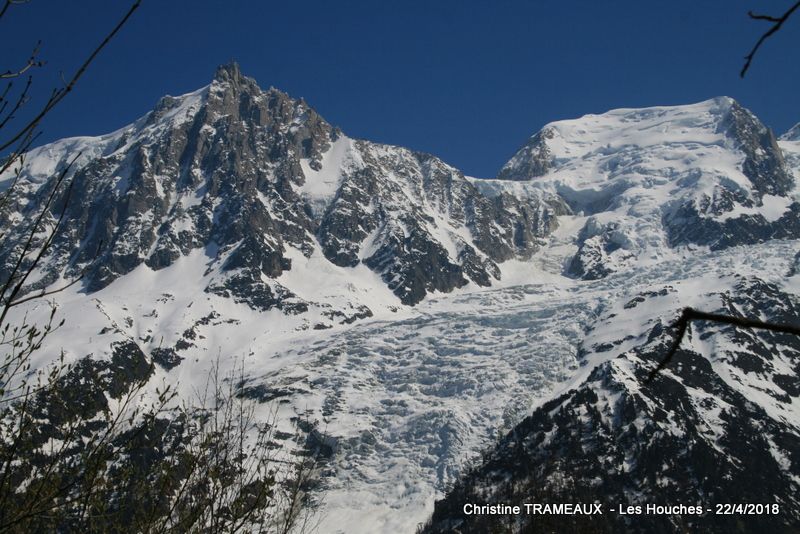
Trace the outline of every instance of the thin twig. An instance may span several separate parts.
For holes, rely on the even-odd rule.
[[[0,129],[4,127],[9,121],[13,119],[14,115],[27,101],[27,95],[29,91],[32,84],[32,77],[29,75],[26,85],[23,90],[20,94],[13,108],[0,123]],[[7,101],[4,104],[4,109],[7,102]],[[9,82],[9,87],[11,85]]]
[[[745,58],[745,63],[740,73],[740,77],[743,78],[748,70],[756,53],[764,42],[775,33],[780,30],[782,26],[797,9],[800,8],[800,0],[799,0],[780,17],[776,17],[768,15],[756,14],[751,11],[747,13],[751,19],[772,22],[773,26],[760,37],[750,52]]]
[[[10,6],[13,5],[21,4],[29,2],[31,0],[6,0],[3,6],[0,10],[0,18],[2,18],[3,17]]]
[[[741,328],[754,328],[767,330],[782,333],[792,334],[800,336],[800,327],[792,325],[779,324],[744,318],[704,312],[687,307],[682,312],[675,324],[677,331],[676,336],[665,358],[650,373],[645,383],[651,382],[657,374],[667,366],[676,353],[684,337],[690,321],[697,320],[703,320],[734,325]]]
[[[49,290],[43,289],[38,293],[21,298],[9,303],[8,307],[14,307],[29,301],[53,295],[61,292],[71,287],[83,279],[94,262],[99,256],[102,249],[103,242],[101,240],[94,257],[81,271],[78,277],[75,278],[65,285],[55,289]]]
[[[90,55],[75,73],[69,83],[62,88],[56,91],[47,102],[38,115],[31,120],[22,130],[8,141],[0,146],[0,152],[3,151],[31,130],[35,129],[44,116],[56,106],[73,88],[79,79],[84,73],[102,49],[106,46],[132,15],[140,5],[141,0],[137,0],[131,7],[126,14],[100,44]]]
[[[38,41],[30,56],[24,66],[16,71],[7,70],[5,73],[0,73],[0,79],[7,79],[19,77],[31,68],[44,66],[44,61],[38,60],[36,59],[39,53],[41,45],[41,41]]]

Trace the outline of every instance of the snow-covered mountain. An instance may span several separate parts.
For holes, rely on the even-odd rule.
[[[660,261],[670,248],[699,245],[717,249],[800,235],[800,206],[793,197],[794,180],[775,137],[755,116],[731,99],[724,96],[694,105],[640,109],[623,109],[550,124],[539,132],[500,170],[500,179],[533,182],[539,188],[560,195],[574,212],[589,216],[579,235],[579,252],[572,260],[569,272],[586,279],[595,279],[629,265]]]
[[[797,126],[778,140],[750,113],[727,97],[688,106],[626,110],[550,124],[532,138],[500,172],[500,177],[558,193],[572,209],[586,217],[574,239],[577,251],[564,262],[567,274],[596,282],[589,286],[599,289],[612,280],[629,282],[629,295],[603,299],[577,349],[578,371],[483,455],[438,504],[425,532],[486,532],[510,526],[519,531],[672,532],[795,531],[800,522],[800,340],[796,336],[743,329],[701,321],[694,322],[671,366],[647,383],[648,374],[664,357],[678,334],[674,325],[684,307],[792,325],[800,323],[798,288],[798,212],[796,174],[800,167]],[[604,503],[604,518],[466,517],[462,503],[575,502]],[[759,503],[777,504],[778,515],[622,515],[610,511],[629,504],[699,504],[714,511],[717,503]],[[638,281],[639,273],[649,273],[649,283]]]
[[[158,364],[151,380],[176,384],[182,395],[190,396],[219,355],[224,368],[243,362],[248,373],[245,391],[287,426],[301,416],[332,449],[322,486],[321,532],[412,532],[482,451],[492,450],[462,482],[479,496],[499,473],[523,485],[534,472],[538,484],[569,468],[574,484],[628,499],[683,487],[689,496],[718,496],[742,479],[752,491],[738,496],[776,498],[792,521],[800,520],[796,497],[800,475],[800,343],[795,339],[703,325],[693,328],[675,364],[649,386],[641,383],[674,334],[669,327],[684,305],[797,324],[800,144],[797,126],[778,140],[744,107],[724,96],[694,105],[620,110],[549,124],[531,138],[493,179],[470,178],[433,156],[347,137],[303,102],[274,89],[263,91],[234,64],[220,67],[210,85],[181,97],[163,97],[152,112],[110,135],[66,139],[29,152],[11,202],[0,215],[4,231],[0,271],[6,277],[30,219],[69,160],[72,185],[65,224],[28,288],[56,287],[85,271],[82,283],[54,296],[66,320],[35,363],[41,367],[63,347],[68,359],[119,360],[121,352]],[[459,522],[453,496],[437,509],[436,528]],[[44,302],[33,302],[21,312],[36,320],[50,313]],[[698,477],[695,464],[710,461],[720,468],[716,476]],[[14,179],[10,172],[0,178],[0,190]]]
[[[97,291],[143,264],[156,272],[197,250],[203,250],[209,261],[205,291],[266,311],[275,308],[294,314],[314,310],[315,326],[324,327],[373,315],[363,294],[386,286],[397,298],[380,297],[377,305],[416,304],[432,291],[447,292],[467,284],[487,286],[501,277],[497,264],[511,258],[530,258],[564,209],[556,197],[484,197],[460,172],[432,156],[349,138],[328,124],[302,100],[295,100],[275,89],[263,91],[234,64],[219,68],[211,85],[181,97],[164,97],[148,115],[108,136],[64,140],[30,152],[22,172],[29,191],[81,153],[72,170],[73,190],[66,225],[36,283],[47,286],[63,275],[74,276],[91,263],[86,279],[86,291]],[[303,285],[302,278],[313,278],[319,262],[345,279],[329,296]],[[38,206],[23,196],[3,220],[20,220]]]

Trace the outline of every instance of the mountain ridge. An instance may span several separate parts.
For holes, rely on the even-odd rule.
[[[308,421],[332,451],[323,479],[325,532],[411,531],[434,510],[434,501],[465,474],[463,467],[509,433],[536,437],[525,420],[552,402],[577,413],[610,388],[635,400],[642,391],[634,379],[651,368],[681,306],[789,318],[781,310],[797,308],[797,163],[792,139],[775,139],[751,112],[724,98],[658,112],[633,110],[567,121],[585,132],[566,144],[562,132],[539,136],[540,150],[519,151],[520,168],[540,170],[528,179],[469,177],[432,155],[350,137],[324,120],[307,103],[272,88],[264,91],[232,65],[219,68],[212,84],[180,97],[163,97],[150,114],[106,136],[63,140],[32,151],[24,166],[19,192],[0,216],[0,227],[25,236],[25,219],[39,207],[51,176],[80,148],[84,151],[72,171],[74,205],[68,206],[68,221],[29,289],[52,286],[88,268],[86,282],[53,296],[68,322],[55,333],[35,366],[41,368],[63,348],[66,361],[113,360],[120,346],[132,349],[137,361],[154,362],[152,381],[168,381],[187,399],[216,360],[224,367],[239,361],[247,368],[244,393],[260,402],[262,417],[277,415],[288,435],[294,420]],[[684,350],[687,364],[710,369],[705,383],[692,382],[685,365],[664,376],[666,386],[645,395],[680,406],[693,405],[692,388],[730,393],[732,410],[743,410],[791,446],[798,426],[776,426],[776,405],[799,402],[791,386],[798,349],[792,340],[780,340],[779,354],[768,343],[743,337],[747,350],[737,354],[726,342],[740,335],[725,330],[715,351],[715,329],[706,327]],[[559,461],[583,463],[573,438],[578,428],[565,424],[552,443],[573,447]],[[775,460],[784,490],[794,489],[795,463]],[[42,321],[51,308],[35,302],[14,312]],[[686,435],[702,443],[707,437],[699,420],[685,420]],[[657,473],[659,466],[643,463],[631,485]],[[596,447],[612,447],[606,431],[594,435]],[[13,245],[0,251],[3,266],[15,256]],[[641,414],[661,424],[650,405]],[[598,474],[588,469],[575,471],[588,479]],[[707,414],[706,406],[680,413]],[[597,410],[617,410],[611,401]],[[744,396],[756,406],[737,405]]]
[[[319,196],[323,157],[339,139],[347,139],[306,104],[275,89],[263,91],[234,64],[219,68],[211,85],[179,97],[162,97],[152,112],[117,132],[96,138],[75,138],[36,149],[23,167],[23,181],[32,184],[66,164],[66,155],[81,147],[85,151],[72,172],[73,185],[84,206],[69,209],[70,229],[58,236],[53,251],[80,248],[85,251],[74,258],[53,260],[69,276],[81,271],[101,242],[107,244],[85,278],[87,291],[99,290],[143,261],[157,271],[194,248],[212,245],[218,249],[216,261],[226,273],[209,289],[263,309],[284,306],[289,313],[306,311],[307,305],[296,300],[291,289],[260,280],[260,273],[273,280],[292,267],[284,247],[295,248],[308,258],[317,246],[335,266],[350,267],[363,263],[379,274],[404,305],[417,303],[430,291],[447,291],[471,283],[484,287],[501,276],[496,264],[516,256],[529,256],[552,227],[560,203],[553,197],[551,205],[538,199],[485,198],[456,170],[432,156],[360,140],[344,141],[349,167],[342,170],[334,160],[326,196]],[[415,252],[425,250],[415,261],[429,261],[422,272],[409,263]],[[50,283],[62,273],[52,270],[41,275],[42,284]],[[103,199],[90,205],[86,199],[99,196]],[[100,212],[100,223],[89,220]],[[426,211],[438,214],[431,220]]]

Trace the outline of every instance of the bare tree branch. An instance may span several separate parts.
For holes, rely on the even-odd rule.
[[[800,336],[800,327],[792,325],[786,325],[720,314],[716,314],[699,311],[687,306],[682,312],[675,324],[677,331],[675,339],[666,356],[649,375],[645,383],[651,382],[656,375],[667,366],[674,356],[678,349],[684,337],[690,321],[697,320],[703,320],[733,325],[742,328],[751,328],[762,329],[782,333],[792,334]]]
[[[740,73],[740,77],[743,78],[748,70],[756,53],[764,42],[775,33],[780,30],[782,26],[797,9],[800,8],[800,0],[799,0],[780,17],[776,17],[768,15],[756,14],[751,11],[747,13],[751,19],[772,22],[773,26],[760,37],[750,52],[745,58],[745,63]]]
[[[3,6],[0,10],[0,18],[2,18],[5,14],[8,9],[11,5],[22,4],[29,2],[31,0],[6,0]]]
[[[84,62],[65,86],[55,91],[39,113],[23,128],[14,136],[9,140],[0,146],[0,153],[30,132],[35,129],[44,116],[54,108],[74,87],[77,82],[102,49],[106,46],[141,4],[141,0],[137,0],[125,15],[114,28]]]
[[[0,73],[0,79],[17,78],[33,67],[40,67],[44,65],[44,61],[37,60],[41,45],[41,41],[38,41],[25,65],[16,71],[7,70],[5,73]]]
[[[4,127],[8,122],[14,118],[14,114],[28,101],[28,93],[32,84],[32,77],[28,76],[26,85],[20,94],[14,106],[4,118],[0,122],[0,129]],[[8,102],[6,99],[3,103],[3,108],[4,110]],[[9,82],[9,89],[11,85]]]
[[[9,308],[12,307],[17,306],[26,302],[59,293],[71,287],[82,280],[85,277],[86,269],[84,269],[79,276],[78,276],[65,285],[52,290],[42,290],[38,293],[21,298],[9,303]]]

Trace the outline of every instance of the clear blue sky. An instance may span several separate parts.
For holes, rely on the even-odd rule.
[[[96,135],[119,128],[147,112],[161,95],[186,93],[208,83],[217,65],[233,59],[264,88],[271,85],[310,102],[324,117],[351,136],[405,146],[437,155],[471,175],[491,177],[527,138],[547,122],[615,108],[690,103],[724,94],[736,98],[779,134],[800,120],[800,13],[763,46],[745,80],[738,79],[743,57],[768,24],[747,19],[747,9],[781,14],[793,0],[551,1],[338,1],[144,0],[142,7],[94,65],[76,89],[45,122],[42,142],[73,135]],[[59,70],[69,74],[126,10],[129,3],[121,0],[37,0],[14,7],[0,23],[4,70],[22,61],[37,39],[43,40],[42,55],[50,63],[35,79],[40,96],[57,85]]]

